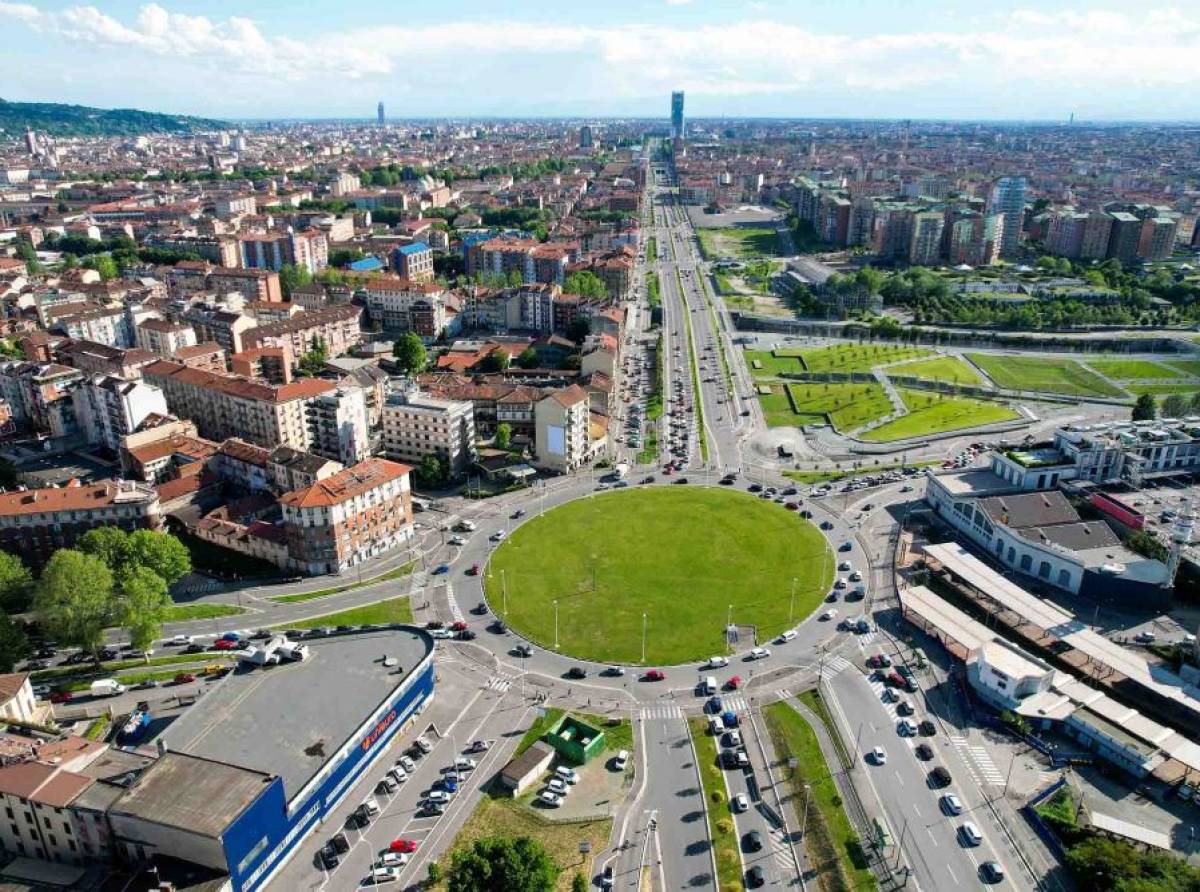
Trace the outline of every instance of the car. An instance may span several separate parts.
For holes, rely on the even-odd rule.
[[[763,485],[756,483],[752,483],[748,488],[749,492],[757,493],[763,491]]]
[[[688,479],[685,475],[684,477],[679,477],[673,481],[673,484],[680,485],[685,485],[689,483]]]
[[[722,656],[712,656],[707,661],[704,668],[722,668],[728,666],[728,659]]]
[[[835,609],[825,610],[820,616],[819,619],[821,621],[828,621],[832,619],[838,615],[838,611]]]
[[[887,674],[884,679],[885,683],[893,687],[904,687],[904,678],[894,671]]]
[[[934,736],[936,733],[936,727],[932,720],[927,719],[920,722],[919,727],[919,733],[923,736]]]
[[[483,752],[489,749],[491,745],[490,741],[479,739],[481,740],[476,740],[465,750],[470,753],[478,753]]]
[[[628,750],[620,750],[614,759],[614,768],[617,770],[624,770],[628,764],[629,754]]]
[[[178,685],[190,683],[196,681],[196,676],[192,673],[186,672],[176,673],[173,679],[174,684]]]
[[[927,761],[932,759],[934,755],[932,748],[927,743],[921,743],[916,746],[914,751],[917,757],[923,761]]]
[[[744,793],[736,794],[731,801],[731,808],[735,813],[739,813],[747,811],[749,807],[749,802],[747,797]]]
[[[742,745],[742,741],[740,731],[736,729],[730,729],[725,735],[725,745],[731,747],[738,747]]]
[[[349,851],[350,845],[346,836],[342,833],[338,833],[329,839],[327,844],[333,847],[338,854],[343,854]]]
[[[524,508],[517,508],[510,516],[511,519],[519,519],[525,516],[526,512]]]
[[[148,679],[136,683],[130,686],[130,690],[144,690],[158,688],[160,683],[156,680]]]
[[[219,639],[214,642],[213,647],[214,650],[234,650],[239,649],[240,644],[237,640]]]
[[[473,576],[478,576],[480,571],[480,565],[476,563],[470,566],[466,571],[466,575]]]
[[[451,537],[448,541],[450,545],[455,546],[463,546],[467,543],[463,536],[456,535]]]
[[[997,861],[986,861],[981,864],[979,870],[981,877],[986,883],[993,884],[1001,882],[1004,878],[1005,874],[1002,866]]]
[[[839,552],[847,552],[851,551],[853,547],[853,543],[850,541],[844,541],[839,547]]]
[[[59,704],[71,702],[74,698],[72,692],[64,690],[59,690],[51,693],[48,700],[53,704]]]
[[[444,804],[449,803],[453,793],[444,789],[433,789],[428,792],[427,797],[427,801]]]
[[[431,752],[434,746],[423,736],[418,736],[414,742],[414,746],[422,752],[422,753],[427,754]]]
[[[386,850],[390,852],[410,854],[416,852],[419,844],[414,840],[406,838],[398,838],[391,841]]]
[[[184,654],[194,654],[203,652],[207,649],[203,645],[196,643],[192,643],[185,646],[181,652]]]
[[[900,721],[897,725],[897,732],[902,736],[916,736],[917,732],[917,725],[909,719],[905,718]]]
[[[506,532],[503,530],[497,530],[489,537],[492,542],[500,542],[504,540],[506,536]]]
[[[445,813],[445,808],[443,804],[426,800],[421,805],[417,812],[418,815],[426,817],[435,816],[439,816]]]
[[[608,667],[604,673],[611,677],[623,677],[626,673],[625,667],[614,665]]]
[[[555,772],[555,776],[568,784],[574,784],[578,782],[579,778],[578,773],[573,769],[567,766],[556,766]]]
[[[754,647],[748,655],[751,660],[758,660],[767,658],[771,656],[771,652],[769,648],[763,647]]]
[[[524,657],[530,657],[533,653],[533,647],[528,644],[519,644],[514,649],[517,656]]]
[[[453,638],[455,634],[447,629],[439,628],[437,629],[433,629],[429,631],[430,636],[436,640],[447,640]]]
[[[833,525],[831,521],[827,520],[823,520],[820,525],[820,529],[827,531],[832,529]]]
[[[449,626],[450,631],[459,632],[466,630],[468,627],[466,622],[462,620],[457,620]]]
[[[547,788],[558,796],[563,797],[569,792],[568,785],[566,781],[559,777],[552,777],[547,783]]]
[[[745,851],[754,852],[761,850],[763,846],[763,840],[760,832],[756,830],[752,830],[743,835],[743,847]]]
[[[754,888],[760,887],[764,884],[765,880],[763,868],[759,865],[754,865],[747,870],[746,875],[746,882],[747,886]]]
[[[734,484],[735,482],[734,480],[726,477],[719,480],[719,484],[723,486],[729,486]]]
[[[643,680],[649,682],[655,682],[665,680],[665,674],[660,670],[654,669],[646,672],[643,677]]]
[[[538,801],[543,805],[549,807],[558,807],[561,803],[561,797],[548,790],[544,790],[538,796]]]
[[[909,700],[900,700],[896,706],[896,711],[899,716],[910,716],[915,713],[915,709]]]
[[[969,847],[976,847],[982,844],[983,838],[982,834],[979,829],[973,822],[967,821],[962,824],[958,829],[958,835],[965,845]]]
[[[439,564],[433,571],[433,575],[444,575],[449,573],[450,568],[448,564]]]
[[[415,762],[408,756],[401,756],[395,763],[407,773],[411,773],[415,771]]]
[[[395,792],[398,787],[398,782],[389,775],[385,775],[377,784],[374,792],[378,795],[388,794],[389,795]]]
[[[455,760],[453,767],[454,771],[459,772],[464,772],[474,770],[477,766],[476,760],[470,758],[465,756],[458,756]]]
[[[849,561],[843,561],[839,563],[838,568],[839,572],[846,572],[851,570],[852,566]]]
[[[389,884],[395,882],[399,879],[400,873],[399,868],[391,867],[376,867],[372,871],[369,877],[370,885],[376,885]]]
[[[870,759],[875,765],[880,766],[886,764],[887,758],[886,753],[883,748],[879,746],[874,746],[870,752]]]
[[[402,867],[408,862],[408,857],[405,853],[397,852],[385,851],[381,853],[380,858],[375,867]]]
[[[566,676],[571,679],[582,679],[587,677],[587,670],[579,666],[573,666],[567,671]]]
[[[390,777],[398,784],[406,782],[408,778],[408,773],[401,767],[397,764],[392,767],[388,772],[388,776]]]
[[[951,815],[956,815],[961,814],[964,809],[963,803],[956,794],[950,793],[942,796],[940,800],[940,806],[943,811]]]
[[[942,788],[950,785],[952,778],[949,771],[943,766],[937,766],[929,772],[929,779],[932,786],[936,788]]]
[[[729,678],[725,684],[725,688],[728,690],[738,690],[741,685],[741,681],[740,676],[735,675]]]
[[[328,844],[318,851],[318,860],[321,867],[326,871],[331,871],[337,868],[340,862],[339,853]]]

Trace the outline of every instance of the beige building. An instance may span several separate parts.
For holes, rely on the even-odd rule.
[[[538,402],[535,411],[535,440],[536,458],[534,463],[537,467],[562,473],[574,471],[585,463],[590,449],[590,435],[589,431],[590,411],[588,395],[579,385],[572,385],[546,397]]]
[[[355,305],[340,305],[305,311],[285,320],[261,325],[248,331],[242,338],[244,349],[249,350],[263,347],[288,349],[296,361],[310,351],[314,340],[324,343],[329,357],[342,356],[361,341],[362,331],[359,320],[362,311]]]
[[[173,358],[180,349],[196,345],[198,341],[195,330],[192,326],[182,323],[175,323],[159,319],[148,319],[137,326],[137,339],[139,347],[164,358]]]
[[[306,410],[313,399],[334,389],[334,383],[316,379],[302,379],[278,386],[191,368],[165,360],[148,365],[144,370],[145,379],[161,389],[173,414],[194,421],[201,435],[216,442],[236,436],[263,446],[285,445],[307,451],[312,440]]]
[[[474,458],[475,431],[473,406],[470,402],[441,399],[414,391],[410,392],[392,391],[383,405],[383,426],[382,447],[386,456],[418,464],[426,455],[434,455],[442,460],[448,473],[454,477],[464,473]]]

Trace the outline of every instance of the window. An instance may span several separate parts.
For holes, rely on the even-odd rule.
[[[1071,583],[1071,579],[1069,571],[1066,569],[1060,569],[1058,576],[1058,584],[1062,587],[1069,587]]]
[[[1032,564],[1032,560],[1030,554],[1022,554],[1019,565],[1022,571],[1030,571]]]
[[[1049,579],[1051,567],[1048,561],[1042,561],[1039,566],[1038,573],[1039,578]]]

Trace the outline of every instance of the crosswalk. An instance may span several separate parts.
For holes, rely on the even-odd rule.
[[[735,695],[722,697],[723,706],[725,710],[740,713],[748,710],[749,706],[745,697],[741,695]]]
[[[502,693],[506,691],[511,687],[513,680],[511,677],[503,675],[491,675],[485,684],[485,688],[497,691]]]
[[[872,631],[858,635],[857,638],[858,643],[865,649],[867,645],[872,644],[876,639],[878,635],[878,631],[872,628]]]
[[[771,840],[773,857],[780,876],[785,877],[794,872],[795,867],[786,833],[782,828],[772,827],[769,834]]]
[[[840,673],[853,665],[849,660],[840,655],[835,654],[826,658],[821,666],[821,672],[824,677],[831,677]]]
[[[979,782],[999,787],[1004,785],[1004,775],[996,765],[986,747],[979,745],[971,745],[964,736],[950,736],[950,741],[956,748],[974,778]]]
[[[640,709],[640,714],[643,720],[652,719],[661,719],[680,718],[683,714],[679,705],[672,702],[645,704]]]

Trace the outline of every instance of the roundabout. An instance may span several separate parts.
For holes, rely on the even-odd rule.
[[[762,644],[803,620],[821,604],[833,578],[833,554],[818,529],[779,504],[741,492],[711,488],[671,486],[622,490],[573,501],[524,522],[493,554],[485,572],[484,588],[491,610],[515,632],[551,651],[593,662],[653,666],[693,662],[728,652],[725,630],[729,618],[742,631],[734,651]]]

